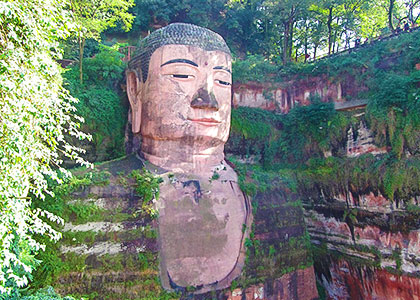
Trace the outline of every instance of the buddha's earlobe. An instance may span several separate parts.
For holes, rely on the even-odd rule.
[[[140,98],[142,93],[143,84],[136,71],[132,70],[128,70],[126,73],[127,93],[131,108],[132,114],[132,129],[133,133],[139,133],[141,124],[142,103]]]

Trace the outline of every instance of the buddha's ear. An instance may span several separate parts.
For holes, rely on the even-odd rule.
[[[133,133],[139,133],[141,124],[142,103],[141,99],[142,91],[144,84],[142,80],[137,71],[133,70],[127,70],[126,73],[127,93],[129,101],[131,106],[132,116],[132,129]]]

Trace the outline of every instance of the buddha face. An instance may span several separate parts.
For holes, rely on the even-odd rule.
[[[227,141],[230,125],[231,97],[231,59],[229,55],[221,51],[206,51],[196,46],[178,45],[166,45],[157,49],[152,55],[150,60],[148,78],[144,84],[139,78],[134,78],[132,73],[127,75],[128,92],[133,112],[133,132],[140,132],[143,138],[155,140],[175,140],[182,139],[194,142],[197,152],[204,151],[206,147],[214,147]],[[204,148],[200,146],[200,142],[206,145]]]

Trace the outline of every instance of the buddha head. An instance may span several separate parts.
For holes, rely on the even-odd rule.
[[[127,91],[132,113],[131,119],[133,133],[138,133],[142,136],[141,152],[144,157],[153,164],[171,171],[182,172],[203,171],[219,163],[224,159],[223,150],[228,137],[230,125],[231,97],[231,55],[229,49],[221,36],[207,29],[190,24],[174,23],[155,31],[141,41],[138,50],[130,63],[126,74],[127,82]]]

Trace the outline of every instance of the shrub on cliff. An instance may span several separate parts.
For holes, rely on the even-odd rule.
[[[122,60],[123,55],[118,52],[119,44],[110,47],[103,45],[99,45],[99,52],[93,58],[85,59],[84,66],[84,81],[81,85],[79,78],[79,70],[77,66],[73,66],[64,74],[68,85],[66,85],[72,95],[80,100],[76,107],[80,115],[85,118],[84,130],[92,134],[92,142],[86,146],[89,153],[89,160],[96,161],[107,160],[118,157],[124,154],[124,128],[127,118],[126,112],[127,108],[119,86],[121,82],[126,65]]]
[[[370,100],[367,110],[367,117],[369,124],[375,135],[375,139],[376,143],[382,146],[389,146],[396,157],[401,158],[406,153],[412,155],[416,155],[420,154],[420,144],[419,140],[420,134],[420,90],[417,85],[420,80],[419,71],[413,71],[407,74],[407,71],[395,72],[387,72],[377,71],[372,81],[370,92]]]
[[[298,106],[294,108],[286,115],[282,118],[283,126],[279,140],[277,158],[286,160],[290,162],[299,162],[304,161],[311,157],[322,157],[324,152],[332,150],[333,147],[339,148],[343,144],[343,140],[346,136],[346,130],[349,125],[349,120],[336,112],[332,103],[324,103],[317,99],[313,99],[311,105],[305,106]]]
[[[238,59],[234,60],[232,64],[233,74],[233,81],[239,83],[250,82],[265,82],[272,76],[277,72],[277,67],[269,62],[264,56],[260,55],[248,55],[244,60]]]
[[[349,115],[336,112],[332,103],[323,103],[317,98],[313,98],[311,105],[294,107],[286,116],[258,109],[242,107],[232,110],[232,121],[230,137],[226,147],[226,152],[241,155],[261,155],[261,161],[265,168],[274,169],[276,164],[291,164],[302,163],[313,157],[323,157],[325,152],[331,151],[335,154],[339,153],[340,149],[344,149],[347,136],[347,130],[355,120]]]
[[[67,296],[63,298],[55,292],[53,288],[51,287],[49,287],[38,291],[34,294],[29,296],[23,297],[22,300],[76,300],[76,299],[70,296]]]
[[[388,199],[394,202],[398,208],[401,203],[409,203],[415,196],[420,194],[420,159],[415,157],[401,159],[397,160],[392,154],[379,159],[370,154],[366,154],[353,158],[345,157],[313,158],[300,166],[297,175],[299,192],[304,195],[309,199],[317,199],[321,190],[325,200],[332,199],[338,195],[348,195],[350,192],[356,200],[361,195],[372,193],[377,194],[379,192]]]
[[[240,107],[232,110],[230,136],[228,142],[225,147],[226,152],[243,156],[256,155],[262,155],[265,150],[275,139],[278,134],[280,116],[270,112],[259,109],[244,107]]]

